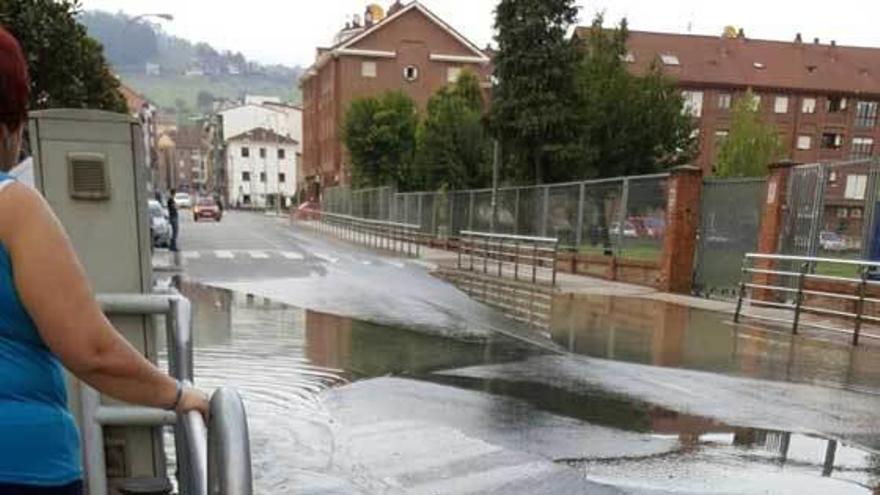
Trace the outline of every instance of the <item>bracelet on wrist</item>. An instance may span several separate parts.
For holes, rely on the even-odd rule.
[[[184,389],[183,383],[179,380],[176,380],[176,388],[175,399],[173,403],[167,410],[172,411],[176,410],[180,404],[182,397]]]

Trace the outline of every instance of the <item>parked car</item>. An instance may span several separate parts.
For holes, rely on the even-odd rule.
[[[635,225],[631,222],[628,221],[624,223],[623,234],[624,237],[638,237],[638,233]],[[618,222],[614,222],[610,227],[609,231],[612,236],[616,236],[620,235],[620,227]]]
[[[150,228],[153,247],[169,247],[172,233],[170,224],[167,213],[160,203],[155,200],[149,200],[148,205],[150,220]]]
[[[846,250],[847,246],[844,238],[835,232],[825,231],[820,232],[819,241],[821,249],[826,251],[837,252],[841,252]]]
[[[174,200],[176,204],[179,209],[188,209],[192,208],[192,201],[191,197],[189,193],[183,192],[179,192],[174,195]]]
[[[193,208],[193,219],[197,222],[202,219],[211,219],[217,222],[220,222],[222,217],[222,212],[217,202],[211,197],[202,197],[197,200],[195,205]]]

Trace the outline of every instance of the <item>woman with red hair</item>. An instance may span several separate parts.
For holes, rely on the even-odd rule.
[[[115,331],[99,307],[64,230],[41,195],[30,187],[14,180],[8,173],[17,164],[27,117],[29,82],[26,60],[18,43],[8,32],[0,28],[0,495],[44,494],[81,494],[83,489],[79,441],[74,421],[68,410],[62,365],[81,380],[104,393],[129,403],[184,412],[196,410],[207,416],[208,404],[205,395],[196,390],[186,388],[157,369]]]

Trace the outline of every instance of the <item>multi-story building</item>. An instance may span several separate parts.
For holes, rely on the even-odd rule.
[[[688,110],[699,121],[699,156],[695,164],[711,175],[719,143],[728,135],[733,101],[751,89],[755,96],[754,103],[765,119],[777,127],[787,158],[803,163],[844,160],[874,156],[880,131],[877,125],[880,96],[880,49],[840,46],[835,43],[803,42],[799,34],[794,42],[748,39],[741,29],[737,36],[705,36],[631,31],[625,60],[635,73],[644,74],[655,64],[681,86]],[[576,36],[585,40],[590,28],[578,28]]]
[[[292,197],[296,194],[297,152],[298,143],[290,137],[265,128],[256,128],[241,134],[229,137],[226,141],[227,190],[226,195],[229,205],[240,208],[286,208],[290,206]]]
[[[157,189],[159,159],[157,145],[158,134],[157,129],[157,108],[143,96],[130,87],[124,84],[120,84],[120,91],[126,101],[127,106],[131,115],[140,122],[143,135],[143,145],[141,149],[143,156],[143,163],[149,170],[149,187],[153,190]]]
[[[817,39],[805,42],[799,33],[793,42],[748,39],[741,29],[738,34],[722,36],[703,36],[632,31],[625,60],[635,74],[643,74],[655,65],[675,80],[682,90],[687,109],[697,120],[699,133],[699,155],[695,162],[708,175],[712,174],[719,147],[730,132],[732,103],[750,89],[754,95],[754,104],[765,120],[777,128],[783,148],[783,157],[798,163],[841,162],[878,156],[880,91],[880,48],[839,46],[836,42],[822,43]],[[846,239],[858,239],[862,231],[869,166],[846,166],[829,173],[825,190],[824,230],[842,233]],[[585,40],[590,28],[579,28],[574,36]],[[861,247],[854,243],[849,248]]]
[[[334,45],[328,48],[319,48],[316,62],[307,70],[300,83],[303,95],[303,170],[310,187],[350,183],[350,176],[347,156],[340,134],[346,112],[352,100],[359,97],[378,95],[389,90],[402,90],[412,97],[420,109],[424,110],[430,97],[438,90],[456,79],[463,69],[470,69],[480,75],[483,83],[489,85],[490,59],[486,53],[416,0],[406,5],[397,2],[390,7],[387,18],[375,4],[368,7],[363,25],[358,19],[348,25],[337,35]]]
[[[208,182],[210,146],[203,129],[199,126],[181,127],[181,128],[163,133],[158,140],[158,162],[157,181],[155,190],[167,192],[172,189],[194,193],[209,193]]]

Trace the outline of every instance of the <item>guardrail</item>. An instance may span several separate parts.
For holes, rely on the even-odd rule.
[[[871,279],[873,275],[880,270],[880,263],[867,261],[749,253],[744,257],[741,280],[734,321],[738,323],[744,317],[790,325],[792,334],[797,334],[801,326],[851,335],[853,345],[858,345],[861,338],[880,339],[880,334],[865,332],[863,326],[867,323],[880,323],[880,316],[866,314],[866,304],[880,305],[880,290],[876,296],[870,292],[872,288],[880,288],[880,281]],[[792,312],[790,319],[743,311],[746,303],[752,306],[781,309]],[[858,278],[819,274],[815,272],[818,266],[853,269],[859,274]],[[804,321],[802,317],[806,313],[851,322],[848,326],[832,326],[821,323]],[[823,300],[832,302],[833,307],[817,305]],[[832,286],[831,289],[814,287],[823,282]]]
[[[86,475],[90,495],[108,495],[103,426],[174,426],[178,466],[179,487],[181,495],[252,495],[251,461],[247,422],[242,400],[235,390],[223,389],[214,392],[211,401],[211,425],[210,432],[200,413],[192,412],[178,416],[173,412],[144,407],[109,405],[102,405],[99,392],[82,383],[80,392],[83,412],[83,435]],[[193,358],[190,302],[178,294],[131,295],[115,294],[97,297],[105,313],[118,315],[165,316],[168,350],[169,373],[186,384],[193,385]],[[210,476],[219,472],[223,475]]]
[[[459,270],[473,271],[482,271],[483,274],[529,281],[534,284],[543,284],[556,285],[559,241],[554,238],[532,237],[497,234],[467,231],[462,231],[459,238],[457,266]]]
[[[373,220],[315,210],[300,210],[298,215],[318,221],[319,230],[349,241],[369,247],[418,257],[420,253],[420,245],[423,237],[420,225],[398,223],[386,221]]]

